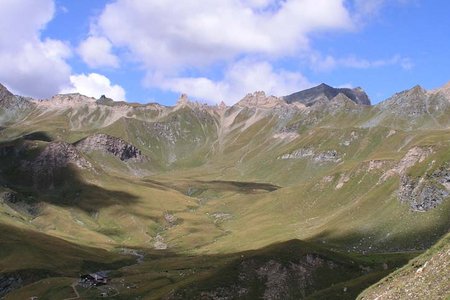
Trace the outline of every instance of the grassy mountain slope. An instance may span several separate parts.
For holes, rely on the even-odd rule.
[[[429,92],[417,87],[396,95],[377,106],[358,105],[342,94],[309,107],[287,103],[260,93],[251,94],[232,107],[208,106],[182,101],[174,107],[112,103],[73,94],[55,97],[47,102],[32,102],[30,110],[15,122],[0,123],[0,222],[12,232],[27,230],[31,234],[15,239],[3,234],[0,240],[11,240],[9,253],[22,253],[26,240],[55,239],[80,247],[80,256],[64,249],[70,246],[56,242],[49,248],[34,244],[37,260],[45,264],[47,258],[37,254],[61,250],[61,260],[72,266],[69,270],[81,270],[80,260],[98,261],[95,252],[110,253],[111,257],[102,261],[110,262],[117,258],[116,252],[123,248],[132,248],[145,254],[143,263],[115,270],[112,276],[119,299],[134,296],[157,299],[167,295],[175,299],[202,295],[208,299],[223,296],[245,299],[277,294],[287,297],[316,299],[353,298],[362,290],[434,243],[449,230],[450,153],[449,100],[445,93],[438,91]],[[52,299],[59,293],[72,294],[70,284],[75,272],[56,272],[57,265],[45,267],[53,281],[24,282],[11,298],[38,295]],[[109,147],[88,151],[89,147],[77,147],[77,142],[99,133],[110,135]],[[118,151],[137,148],[146,160],[125,159]],[[9,261],[0,273],[21,271],[7,255],[3,253],[0,258]],[[273,291],[273,275],[284,277],[282,291]],[[296,283],[307,274],[308,284],[301,289],[295,289]],[[99,294],[95,291],[81,291],[88,298]],[[33,250],[22,255],[34,259]],[[11,110],[9,93],[8,104],[2,109]],[[138,288],[127,289],[131,283]]]
[[[363,292],[357,299],[422,299],[426,298],[433,299],[447,299],[450,295],[450,279],[449,275],[450,261],[450,235],[448,234],[423,254],[410,261],[407,265],[396,271]]]

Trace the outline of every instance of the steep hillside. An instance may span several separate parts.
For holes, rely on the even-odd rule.
[[[430,249],[423,254],[409,262],[406,266],[398,270],[363,292],[357,299],[377,299],[381,300],[386,299],[447,299],[450,295],[450,234],[448,234]]]

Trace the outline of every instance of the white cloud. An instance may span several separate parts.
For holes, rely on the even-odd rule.
[[[385,59],[381,59],[371,60],[360,58],[353,56],[342,58],[336,58],[329,55],[324,57],[319,54],[315,53],[309,56],[310,64],[313,69],[317,71],[329,71],[339,67],[362,69],[377,68],[389,66],[398,66],[405,70],[411,70],[414,66],[413,62],[407,57],[403,57],[399,55],[395,55],[389,58]]]
[[[336,86],[338,88],[345,88],[352,89],[355,87],[350,83],[347,83],[343,84]]]
[[[150,0],[146,1],[126,0],[115,0],[107,5],[91,26],[90,35],[80,46],[79,52],[87,64],[94,67],[107,65],[114,66],[117,58],[111,55],[115,47],[127,51],[127,59],[137,63],[147,74],[146,85],[176,92],[184,92],[196,98],[211,101],[225,100],[229,103],[237,101],[247,93],[256,90],[264,90],[268,93],[282,95],[296,91],[310,84],[301,74],[274,69],[272,62],[284,57],[310,51],[309,36],[316,31],[353,30],[353,23],[344,0],[234,0],[226,1],[206,0],[202,1],[194,0]],[[204,71],[216,63],[225,66],[222,79],[216,80],[206,77],[182,76],[190,71]],[[253,62],[241,59],[242,57],[253,57]],[[99,39],[102,39],[103,47],[98,47]]]
[[[417,0],[352,0],[353,10],[352,14],[353,14],[356,23],[360,25],[365,23],[369,20],[379,15],[380,11],[384,8],[389,5],[406,5]]]
[[[103,37],[90,36],[80,44],[78,48],[78,52],[83,60],[88,66],[92,68],[105,67],[119,67],[119,58],[112,53],[112,45],[109,40]]]
[[[265,8],[269,6],[270,5],[272,1],[270,0],[242,0],[243,4],[248,6],[252,8],[259,9]]]
[[[98,98],[102,95],[117,101],[126,101],[125,94],[125,90],[119,85],[112,85],[110,80],[106,76],[99,74],[95,73],[91,73],[87,75],[83,74],[75,75],[70,76],[71,86],[65,88],[61,90],[61,93],[79,93],[86,96]]]
[[[114,46],[127,48],[136,60],[152,70],[176,70],[207,65],[219,61],[230,61],[240,56],[250,54],[277,57],[295,53],[308,48],[308,34],[320,30],[349,30],[353,25],[343,0],[288,0],[284,1],[270,0],[242,0],[226,1],[206,0],[202,1],[194,0],[168,0],[164,1],[156,0],[143,1],[127,0],[118,0],[107,5],[90,30],[98,35],[106,37]],[[263,8],[268,6],[272,9],[260,10],[254,8]]]
[[[62,41],[50,39],[42,40],[40,34],[47,23],[53,18],[55,7],[53,0],[2,0],[0,4],[0,81],[13,91],[23,95],[44,98],[55,94],[63,86],[68,84],[71,68],[65,61],[71,54],[70,47]]]
[[[183,92],[195,97],[211,101],[224,100],[229,103],[236,101],[250,91],[261,90],[278,95],[286,94],[308,86],[309,82],[300,74],[275,69],[272,64],[281,58],[308,57],[314,70],[330,70],[338,67],[367,68],[395,65],[399,65],[406,69],[412,66],[409,60],[400,56],[385,60],[372,61],[350,57],[341,59],[330,56],[323,57],[316,54],[310,45],[310,36],[319,31],[354,31],[360,23],[358,19],[378,12],[388,0],[233,0],[226,1],[206,0],[201,1],[195,0],[149,0],[145,1],[129,0],[115,0],[108,4],[90,27],[90,36],[81,45],[91,45],[91,49],[82,55],[88,65],[96,66],[96,64],[114,66],[117,58],[111,54],[114,48],[120,48],[128,54],[124,59],[133,60],[147,74],[145,82],[149,86],[177,92]],[[222,79],[213,79],[207,76],[186,76],[182,74],[200,74],[212,66],[224,66]],[[98,40],[94,43],[92,35],[102,40],[103,46],[98,47]],[[391,0],[396,2],[411,1],[409,0]],[[253,58],[252,62],[241,58]]]
[[[171,91],[181,93],[186,93],[191,97],[209,102],[217,103],[223,101],[228,104],[232,104],[238,101],[249,92],[260,90],[272,95],[283,96],[302,89],[310,87],[311,83],[301,74],[282,70],[276,70],[267,62],[255,62],[246,60],[242,60],[232,65],[226,70],[222,80],[214,81],[204,77],[174,77],[166,78],[162,76],[154,76],[147,78],[147,83],[154,86],[158,86]]]

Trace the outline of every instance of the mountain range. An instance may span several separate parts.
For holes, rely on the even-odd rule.
[[[98,99],[76,94],[57,95],[49,99],[39,100],[14,95],[0,84],[0,298],[11,299],[62,299],[93,298],[105,295],[115,299],[356,299],[424,299],[433,283],[433,299],[445,299],[450,293],[448,280],[450,208],[450,83],[438,89],[428,91],[418,86],[399,93],[374,106],[363,89],[334,88],[325,84],[282,97],[269,96],[262,92],[250,93],[233,106],[204,104],[190,101],[187,95],[182,95],[175,106],[116,102],[104,96]],[[88,288],[77,282],[79,274],[109,270],[110,283],[104,287]]]

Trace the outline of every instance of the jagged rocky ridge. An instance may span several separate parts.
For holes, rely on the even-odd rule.
[[[13,95],[7,88],[0,83],[0,125],[3,123],[7,123],[12,121],[16,121],[22,117],[23,115],[28,113],[36,107],[31,101],[31,99],[20,96]]]
[[[142,154],[140,150],[134,146],[126,142],[122,139],[118,138],[105,134],[96,134],[85,138],[75,143],[76,148],[83,152],[87,152],[98,151],[105,153],[111,154],[119,158],[120,160],[124,161],[133,160],[131,161],[141,162],[148,161],[148,158]]]

